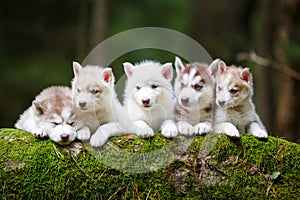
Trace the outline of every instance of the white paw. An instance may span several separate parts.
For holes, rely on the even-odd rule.
[[[143,138],[152,137],[154,136],[154,132],[152,128],[147,125],[144,121],[140,120],[138,121],[136,121],[133,123],[137,126],[135,128],[136,130],[132,132],[134,133],[138,136]]]
[[[214,131],[217,133],[224,133],[229,136],[232,137],[240,137],[240,135],[238,129],[231,123],[224,122],[224,123],[217,124]]]
[[[153,137],[154,135],[154,130],[153,132],[152,128],[148,127],[145,127],[141,128],[143,127],[138,127],[136,131],[135,130],[136,135],[138,135],[140,137],[144,138]]]
[[[44,138],[48,136],[47,134],[43,129],[39,128],[35,128],[32,132],[33,135],[38,138]]]
[[[194,133],[194,127],[190,124],[184,121],[180,121],[177,123],[178,131],[178,132],[184,135],[193,135]]]
[[[162,133],[161,131],[162,135],[164,135],[166,137],[170,138],[175,137],[178,135],[178,131],[176,125],[172,123],[173,124],[166,124],[162,129]]]
[[[268,138],[268,136],[267,132],[262,129],[257,129],[253,130],[253,132],[251,134],[256,137],[259,138]]]
[[[212,126],[210,122],[201,122],[203,123],[199,123],[194,126],[194,130],[195,134],[199,134],[199,135],[213,131],[212,130]]]
[[[90,142],[91,146],[95,147],[99,147],[105,144],[105,143],[108,139],[108,137],[104,134],[97,132],[94,134],[93,134],[90,140]]]
[[[249,133],[258,138],[267,138],[268,136],[267,132],[263,129],[261,127],[257,122],[254,122],[249,125],[250,126]]]
[[[88,127],[85,127],[81,128],[81,129],[77,131],[77,138],[80,140],[85,141],[83,140],[87,140],[89,139],[91,134],[89,129]]]

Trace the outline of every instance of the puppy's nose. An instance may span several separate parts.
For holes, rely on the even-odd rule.
[[[150,103],[150,99],[142,99],[142,103],[145,105],[148,105]]]
[[[189,102],[189,98],[187,97],[182,97],[181,100],[182,104],[187,105]]]
[[[224,106],[225,105],[225,101],[218,101],[218,102],[220,106]]]
[[[69,135],[67,134],[63,134],[62,133],[61,138],[63,141],[67,141],[69,139]]]
[[[83,108],[85,107],[87,103],[82,101],[80,101],[79,104],[80,107]]]

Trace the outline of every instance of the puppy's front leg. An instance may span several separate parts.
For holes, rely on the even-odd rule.
[[[161,131],[162,135],[164,135],[166,137],[175,137],[179,134],[178,133],[177,127],[174,121],[169,119],[170,120],[165,120],[161,126]]]
[[[90,129],[86,126],[85,126],[81,127],[81,128],[77,130],[77,138],[80,140],[85,141],[83,140],[88,140],[90,138],[91,132],[90,134]]]
[[[231,123],[227,122],[222,122],[217,124],[216,124],[214,128],[214,131],[217,133],[224,133],[231,137],[240,137],[238,129]]]
[[[194,133],[194,127],[192,125],[185,121],[178,121],[177,124],[178,132],[184,135],[193,135]]]
[[[90,142],[91,146],[98,147],[103,145],[110,137],[119,135],[124,134],[124,130],[120,127],[119,123],[115,122],[110,122],[99,127],[96,132],[92,135]]]
[[[137,131],[136,129],[135,134],[139,136],[140,137],[146,138],[148,137],[152,137],[154,136],[154,132],[152,128],[147,125],[144,121],[140,120],[136,121],[134,121],[134,123],[137,127]]]
[[[211,122],[201,122],[197,124],[194,127],[195,134],[197,134],[201,135],[205,133],[211,132],[212,130],[212,126]]]
[[[258,138],[267,138],[268,136],[267,132],[263,129],[260,126],[257,122],[253,122],[251,123],[250,123],[248,132],[254,136]]]

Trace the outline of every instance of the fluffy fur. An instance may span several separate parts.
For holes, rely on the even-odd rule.
[[[78,109],[78,117],[83,120],[83,123],[90,129],[93,134],[90,140],[91,145],[96,147],[102,145],[107,141],[109,137],[121,134],[125,132],[138,132],[153,133],[151,129],[140,128],[134,125],[130,120],[126,111],[119,102],[116,95],[114,87],[114,76],[111,68],[105,68],[97,66],[90,66],[82,67],[79,63],[75,62],[73,64],[74,78],[72,82],[73,100],[75,105]],[[85,139],[89,139],[88,135]]]
[[[177,76],[175,82],[175,95],[177,99],[175,109],[176,120],[179,132],[184,135],[201,134],[206,133],[212,131],[212,102],[214,90],[214,79],[211,74],[210,68],[207,64],[201,63],[195,63],[185,64],[176,56],[175,64]]]
[[[37,137],[43,138],[48,136],[53,141],[59,144],[64,145],[68,144],[74,140],[77,135],[76,130],[82,125],[80,120],[75,119],[75,110],[72,103],[72,94],[70,89],[66,87],[53,86],[43,90],[35,99],[30,107],[21,115],[19,119],[15,125],[16,128],[24,130],[32,134]]]
[[[267,132],[260,119],[258,115],[256,114],[254,105],[251,99],[253,94],[252,78],[252,74],[250,73],[249,68],[243,68],[235,66],[227,66],[221,59],[218,63],[218,71],[216,75],[216,104],[217,106],[215,118],[215,132],[220,133],[224,133],[230,136],[235,137],[239,137],[239,132],[241,133],[248,132],[253,135],[259,138],[267,138],[268,136]]]
[[[167,63],[163,65],[157,62],[149,61],[145,61],[135,65],[128,62],[124,63],[123,62],[124,70],[127,76],[127,81],[125,91],[124,103],[130,115],[130,119],[138,126],[151,128],[156,132],[161,130],[161,133],[166,137],[173,137],[178,134],[176,125],[173,120],[174,116],[173,111],[173,98],[171,81],[173,76],[172,63]],[[151,137],[154,133],[146,133],[136,134],[142,137]]]

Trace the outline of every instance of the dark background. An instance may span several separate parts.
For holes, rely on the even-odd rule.
[[[113,35],[129,29],[149,26],[169,28],[179,31],[191,37],[200,43],[213,58],[221,57],[226,63],[250,67],[254,75],[255,93],[255,101],[258,112],[271,134],[299,142],[300,136],[300,105],[300,25],[300,0],[263,0],[259,1],[247,0],[234,1],[230,0],[135,0],[39,0],[0,0],[0,6],[0,127],[12,127],[21,112],[29,106],[34,98],[43,88],[53,85],[69,85],[73,76],[72,67],[72,60],[81,62],[94,47],[102,41]],[[146,59],[155,59],[161,62],[174,61],[174,56],[165,52],[147,50],[139,52],[131,52],[112,64],[119,65],[125,60],[134,62]],[[116,77],[120,76],[122,72],[117,72]]]

